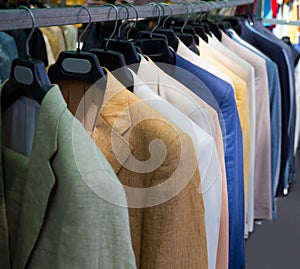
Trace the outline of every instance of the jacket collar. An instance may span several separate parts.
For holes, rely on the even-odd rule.
[[[103,100],[102,106],[100,110],[100,113],[104,120],[116,131],[121,135],[127,131],[131,125],[131,119],[128,100],[128,95],[129,93],[125,86],[124,86],[107,70],[107,82]],[[114,123],[118,117],[118,124]]]
[[[130,155],[132,147],[124,137],[126,133],[132,125],[130,110],[129,97],[132,93],[127,90],[108,70],[106,79],[107,77],[106,87],[100,112],[96,122],[95,127],[92,133],[92,137],[97,145],[103,153],[117,175]]]
[[[137,72],[137,76],[142,78],[142,79],[155,93],[159,95],[160,91],[159,90],[159,82],[160,82],[158,70],[156,66],[153,61],[149,58],[148,57],[148,62],[145,57],[141,56],[140,55],[141,59],[140,64],[139,63],[139,68]]]
[[[51,159],[57,150],[57,135],[59,126],[59,122],[63,112],[67,108],[59,89],[55,84],[48,92],[41,103],[35,131],[32,152],[29,158],[29,162],[25,186],[23,194],[22,208],[21,208],[17,238],[16,251],[13,255],[13,268],[25,268],[31,253],[35,245],[41,229],[45,216],[51,192],[55,184],[55,176],[51,167]]]

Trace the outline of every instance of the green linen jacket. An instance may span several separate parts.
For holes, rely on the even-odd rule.
[[[35,130],[32,152],[29,157],[2,146],[0,162],[0,269],[7,269],[39,268],[46,269],[111,269],[136,269],[130,234],[128,211],[126,204],[126,198],[123,188],[110,165],[81,125],[68,110],[58,86],[54,85],[45,96],[41,104]],[[114,200],[114,204],[109,201],[112,196]]]

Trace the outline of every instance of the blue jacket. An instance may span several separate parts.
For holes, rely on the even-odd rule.
[[[181,57],[176,54],[176,66],[166,65],[163,64],[159,65],[163,70],[186,86],[216,110],[218,114],[223,136],[224,144],[225,160],[228,194],[229,218],[229,268],[232,269],[242,268],[245,264],[244,249],[244,175],[243,166],[243,154],[242,135],[240,123],[235,100],[234,92],[231,85]]]
[[[293,58],[289,46],[274,36],[269,30],[265,29],[259,21],[255,20],[254,23],[254,27],[250,26],[247,22],[241,24],[241,37],[248,42],[260,50],[276,63],[278,67],[281,91],[282,109],[282,129],[281,158],[280,177],[278,187],[278,192],[282,192],[286,188],[294,173],[294,142],[295,120],[295,115],[296,111],[295,104],[295,94],[294,75]]]

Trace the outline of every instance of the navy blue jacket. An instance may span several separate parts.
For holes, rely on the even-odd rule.
[[[247,22],[241,23],[241,37],[248,42],[263,52],[267,56],[277,64],[279,73],[281,91],[282,109],[282,133],[280,179],[278,186],[277,192],[280,193],[287,187],[290,180],[292,179],[295,167],[294,166],[294,143],[295,121],[296,110],[295,103],[295,94],[293,57],[290,48],[281,40],[276,37],[259,22],[260,21],[254,20],[254,27]]]

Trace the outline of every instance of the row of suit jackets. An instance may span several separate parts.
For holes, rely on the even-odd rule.
[[[296,114],[296,108],[295,95],[296,91],[295,86],[295,72],[294,67],[298,61],[293,49],[265,28],[262,25],[258,20],[253,20],[254,27],[252,27],[247,23],[242,24],[241,35],[244,39],[254,45],[277,64],[279,78],[281,101],[281,137],[282,141],[281,146],[280,169],[279,182],[275,181],[274,188],[279,193],[283,193],[284,190],[287,189],[289,184],[292,180],[295,168],[294,161],[295,122]]]
[[[38,109],[38,120],[35,127],[33,142],[29,157],[34,168],[28,170],[36,176],[29,175],[27,180],[20,166],[27,170],[17,158],[8,159],[4,166],[12,169],[5,169],[4,179],[14,183],[12,187],[4,189],[7,220],[7,250],[2,261],[7,269],[11,258],[13,268],[33,268],[46,263],[49,268],[136,268],[180,268],[184,267],[199,268],[207,268],[207,253],[203,202],[197,158],[190,137],[130,92],[108,73],[106,88],[100,115],[98,114],[101,89],[96,86],[91,88],[92,101],[97,103],[89,103],[89,98],[84,98],[84,117],[80,120],[89,131],[89,123],[93,121],[92,136],[93,140],[88,138],[88,134],[71,114],[73,101],[76,109],[77,97],[91,86],[84,82],[67,81],[60,85],[71,110],[66,109],[66,104],[58,86],[53,86]],[[134,163],[135,159],[146,161],[149,157],[148,145],[155,138],[163,142],[167,150],[166,155],[161,164],[149,163],[148,172]],[[9,120],[19,119],[15,114],[32,106],[32,101],[25,98],[16,103],[6,113]],[[32,177],[37,180],[25,188],[29,193],[22,197],[20,193],[23,188],[19,181],[26,182]],[[133,187],[143,188],[144,192],[127,196],[127,201],[122,200],[126,191],[130,192]],[[7,148],[13,154],[19,154],[22,160],[28,158],[15,151],[14,141],[9,141]],[[14,194],[19,193],[19,210],[14,207]],[[120,183],[113,182],[117,176],[120,181],[129,188],[124,191]],[[126,205],[132,206],[129,210],[129,223]],[[30,137],[30,130],[21,130]],[[150,192],[159,183],[165,183],[158,185],[158,190]],[[49,140],[41,141],[45,135]],[[21,132],[11,127],[11,132],[16,131]],[[43,189],[37,181],[42,181]],[[27,122],[23,114],[22,121]],[[26,212],[33,212],[30,217]],[[20,214],[21,222],[17,221]],[[71,94],[67,97],[69,88]],[[102,202],[107,206],[102,208]]]
[[[128,67],[133,79],[132,92],[128,91],[107,69],[105,78],[94,84],[76,80],[61,80],[49,90],[41,105],[23,96],[2,115],[2,137],[3,153],[1,195],[2,199],[1,262],[4,268],[33,268],[46,264],[50,268],[241,268],[245,266],[244,249],[244,239],[253,229],[254,219],[271,219],[274,205],[273,201],[279,180],[282,141],[281,114],[282,89],[277,74],[280,67],[257,47],[248,36],[248,42],[231,29],[219,40],[212,35],[208,37],[208,44],[199,38],[200,56],[188,49],[180,40],[175,54],[176,66],[153,62],[146,56],[140,55],[140,64]],[[255,33],[255,28],[243,22],[242,28]]]

